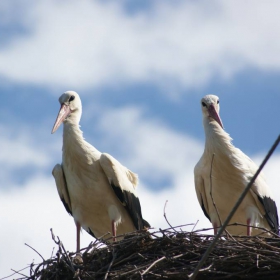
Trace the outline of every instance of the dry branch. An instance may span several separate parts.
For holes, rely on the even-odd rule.
[[[215,236],[204,234],[204,230],[200,232],[176,231],[171,228],[152,232],[142,231],[126,235],[123,240],[106,246],[99,241],[93,242],[79,252],[81,261],[76,261],[77,255],[70,253],[64,248],[62,249],[62,243],[58,238],[54,238],[58,248],[55,256],[36,265],[32,264],[30,271],[30,276],[23,276],[27,273],[17,274],[23,280],[76,279],[86,280],[93,279],[177,279],[189,279],[205,252],[213,240]],[[196,279],[262,279],[269,280],[280,274],[280,237],[267,238],[259,236],[255,237],[237,236],[233,239],[224,237],[219,239],[215,247],[199,272]]]

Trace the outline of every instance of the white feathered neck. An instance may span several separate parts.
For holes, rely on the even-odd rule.
[[[224,171],[221,173],[230,174],[234,177],[234,180],[238,180],[238,176],[243,182],[243,183],[247,184],[251,177],[256,173],[257,167],[253,161],[239,149],[235,147],[232,143],[232,139],[228,133],[215,121],[204,120],[205,138],[206,136],[204,155],[204,157],[208,158],[208,161],[212,160],[213,154],[215,154],[214,159],[214,163],[219,169]],[[262,174],[260,174],[256,181],[263,180]]]
[[[74,114],[68,117],[64,122],[63,127],[63,157],[64,161],[72,160],[76,160],[82,164],[83,163],[91,164],[95,161],[99,159],[101,154],[97,149],[85,141],[82,130],[80,128],[79,121],[79,117]]]
[[[205,142],[205,152],[207,153],[209,152],[213,154],[214,153],[220,153],[227,154],[232,151],[235,147],[232,144],[232,139],[228,133],[214,120],[208,121],[210,120],[205,118],[203,124],[204,124],[205,136],[206,137]]]

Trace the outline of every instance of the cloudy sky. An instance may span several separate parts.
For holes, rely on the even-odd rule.
[[[234,143],[259,164],[279,133],[280,75],[280,1],[218,1],[148,0],[94,1],[54,0],[44,1],[2,0],[0,8],[0,148],[0,224],[0,278],[11,274],[11,269],[21,269],[33,261],[40,262],[40,257],[23,243],[31,245],[46,258],[50,257],[54,246],[50,233],[50,227],[59,236],[68,250],[73,251],[75,247],[75,227],[72,219],[66,212],[59,199],[51,172],[54,165],[61,162],[62,132],[61,127],[54,135],[50,133],[59,109],[58,97],[66,90],[75,90],[80,94],[83,104],[82,128],[85,138],[100,151],[110,153],[130,169],[139,174],[140,182],[138,189],[144,216],[155,229],[168,227],[163,215],[164,203],[168,200],[166,215],[173,226],[198,222],[197,228],[210,227],[209,223],[202,213],[195,195],[193,179],[193,168],[203,152],[204,136],[199,100],[206,94],[215,94],[220,96],[221,116],[226,130],[234,138]],[[266,178],[275,195],[276,202],[280,206],[280,150],[278,149],[265,169]],[[82,246],[87,246],[92,239],[86,232],[82,234]]]

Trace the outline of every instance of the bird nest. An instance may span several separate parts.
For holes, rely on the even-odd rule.
[[[79,255],[67,252],[58,237],[53,239],[58,246],[57,253],[50,259],[44,260],[39,264],[30,266],[30,276],[19,273],[22,279],[49,279],[155,279],[188,279],[191,275],[215,236],[205,234],[205,230],[189,232],[173,228],[151,232],[147,231],[139,231],[132,234],[127,234],[121,241],[106,245],[99,241],[92,242],[88,247],[81,250]],[[248,237],[223,237],[219,239],[214,249],[195,279],[278,279],[280,272],[280,238]]]

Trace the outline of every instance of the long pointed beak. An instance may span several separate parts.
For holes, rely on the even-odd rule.
[[[61,124],[71,112],[70,109],[70,107],[68,105],[62,104],[58,114],[57,117],[57,118],[54,125],[51,133],[53,134],[58,128]]]
[[[208,112],[210,117],[211,117],[216,121],[217,121],[222,128],[223,128],[223,125],[218,113],[217,112],[214,106],[212,105],[211,104],[208,108]]]

